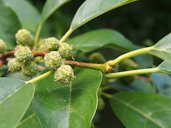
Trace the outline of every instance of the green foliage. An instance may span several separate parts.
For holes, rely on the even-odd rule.
[[[31,128],[29,127],[34,128],[42,128],[39,120],[37,116],[33,113],[33,114],[30,115],[19,123],[17,126],[17,128]]]
[[[158,67],[161,71],[161,72],[169,74],[171,73],[171,68],[170,64],[171,66],[170,62],[166,61],[162,62]]]
[[[121,6],[129,3],[134,1],[136,0],[108,0],[108,2],[107,2],[103,0],[86,0],[80,7],[76,13],[71,24],[70,29],[74,30],[78,28],[91,20],[111,10],[117,8]]]
[[[17,18],[13,12],[7,7],[5,5],[1,0],[0,2],[0,29],[1,27],[0,32],[0,38],[4,40],[7,44],[8,49],[10,49],[14,48],[15,44],[14,39],[14,35],[19,28],[20,28],[20,24],[17,19]]]
[[[164,60],[169,61],[171,60],[171,45],[170,47],[171,34],[169,34],[160,40],[155,44],[153,49],[149,51],[149,53],[158,57]]]
[[[126,92],[123,92],[121,93],[116,94],[111,98],[110,102],[112,106],[112,108],[114,112],[119,118],[127,128],[142,128],[146,127],[151,128],[170,128],[171,124],[169,122],[171,113],[170,109],[171,107],[170,98],[165,97],[154,94],[133,93]]]
[[[0,122],[0,127],[5,128],[12,128],[16,127],[16,126],[23,116],[30,104],[32,100],[34,93],[34,86],[30,84],[25,84],[25,82],[21,80],[12,79],[6,78],[0,78],[0,94],[1,92],[0,99],[0,111],[1,115]]]
[[[54,35],[60,35],[55,33],[57,28],[61,29],[63,33],[74,15],[65,15],[65,11],[69,14],[72,12],[72,3],[75,7],[76,1],[71,1],[60,13],[55,13],[58,8],[71,0],[48,0],[44,3],[40,1],[14,0],[2,0],[0,3],[0,77],[0,128],[81,128],[102,127],[118,127],[108,124],[109,119],[120,125],[117,120],[113,119],[115,116],[121,121],[126,128],[170,128],[171,125],[169,121],[171,117],[171,98],[171,79],[169,75],[171,71],[171,54],[170,49],[171,33],[159,41],[153,46],[153,41],[145,41],[144,46],[139,46],[134,44],[119,32],[111,29],[102,29],[92,30],[94,27],[99,28],[97,20],[93,27],[90,24],[91,32],[86,26],[75,34],[73,38],[68,38],[76,29],[99,16],[107,12],[124,5],[136,1],[134,0],[85,0],[78,9],[67,32],[58,40]],[[157,58],[153,59],[152,55],[161,58],[163,62]],[[34,7],[31,3],[36,3],[39,7]],[[111,108],[115,115],[113,116],[110,110]],[[53,37],[46,36],[53,33]],[[106,27],[110,26],[111,23],[107,23]],[[81,35],[82,30],[87,32]],[[41,34],[43,26],[45,31]],[[107,109],[110,113],[104,113]],[[152,72],[152,76],[147,74]],[[100,124],[105,124],[105,126],[100,126]],[[59,15],[60,19],[56,19]],[[41,10],[41,15],[38,10]],[[47,21],[50,16],[51,18]]]
[[[49,17],[60,7],[64,4],[70,0],[50,0],[46,1],[46,2],[43,8],[42,13],[42,17],[41,22],[45,22],[48,18]]]
[[[100,84],[102,77],[101,73],[99,71],[86,69],[77,69],[76,72],[76,78],[71,86],[69,85],[63,86],[54,82],[53,77],[52,75],[47,78],[48,79],[43,79],[37,82],[36,84],[36,88],[37,92],[33,101],[33,107],[35,110],[35,112],[38,116],[42,124],[42,128],[47,128],[45,127],[51,128],[55,127],[66,128],[87,128],[91,126],[91,122],[96,110],[97,106],[97,94]],[[84,80],[84,82],[81,81]],[[96,79],[95,81],[93,80]]]
[[[73,45],[75,49],[84,51],[85,52],[91,52],[107,45],[112,46],[110,47],[118,48],[122,49],[126,51],[130,51],[139,48],[136,45],[132,44],[132,42],[127,39],[122,35],[118,32],[113,30],[107,29],[101,29],[97,30],[94,30],[81,35],[79,35],[73,38],[68,41],[71,45]]]
[[[13,10],[17,16],[20,22],[22,27],[27,29],[33,32],[35,32],[37,26],[40,19],[40,15],[36,8],[30,4],[27,0],[3,0],[5,4]]]

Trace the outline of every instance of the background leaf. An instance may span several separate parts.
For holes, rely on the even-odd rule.
[[[136,0],[110,0],[106,1],[102,0],[86,0],[79,8],[75,15],[71,24],[70,28],[74,30],[78,28],[84,24],[97,17],[111,10],[119,7],[134,1]]]
[[[60,7],[64,4],[70,0],[47,0],[43,8],[42,13],[42,22],[45,22],[48,18],[49,17]]]
[[[153,128],[170,128],[171,126],[170,120],[171,116],[171,99],[169,98],[154,94],[133,93],[126,92],[123,92],[121,93],[115,94],[110,100],[112,108],[114,112],[117,116],[122,122],[125,126],[127,128],[146,128],[144,127]]]
[[[91,126],[91,122],[96,110],[97,106],[97,92],[102,78],[101,73],[101,72],[95,70],[85,69],[80,69],[80,68],[76,70],[76,78],[73,82],[72,87],[68,85],[66,85],[66,86],[55,83],[53,79],[53,75],[52,75],[45,79],[38,82],[36,87],[38,91],[33,101],[33,109],[34,107],[36,113],[40,119],[43,128],[76,128],[88,128]]]
[[[171,38],[171,33],[169,34],[160,40],[155,44],[153,49],[149,51],[149,53],[160,58],[164,60],[169,61],[171,62],[171,44],[170,46]]]
[[[135,46],[137,45],[132,44],[132,42],[127,39],[122,35],[118,32],[113,30],[107,29],[101,29],[97,30],[91,31],[81,35],[77,36],[72,39],[68,41],[75,49],[77,49],[81,50],[85,52],[90,52],[94,50],[98,49],[107,45],[109,45],[116,48],[120,48],[125,50],[128,51],[133,50],[139,47]]]
[[[12,128],[16,127],[17,123],[21,120],[23,116],[30,104],[34,94],[34,86],[29,84],[25,84],[23,81],[19,80],[12,79],[6,78],[0,78],[0,116],[1,114],[0,123],[0,127],[3,128]]]
[[[40,15],[39,13],[34,6],[33,6],[26,0],[3,0],[5,4],[13,10],[17,16],[22,26],[22,28],[25,28],[33,32],[35,32],[37,26],[40,19]]]
[[[2,1],[0,1],[0,38],[4,40],[7,44],[8,49],[12,49],[15,45],[14,36],[16,32],[20,27],[20,24],[17,18],[13,12],[12,12],[10,8],[6,7]]]
[[[157,88],[157,92],[162,95],[169,96],[170,98],[171,94],[171,77],[168,75],[160,73],[155,73],[151,74],[151,79],[153,83],[156,87]]]
[[[17,127],[18,128],[41,128],[41,125],[38,118],[37,118],[36,114],[32,113],[34,114],[29,115],[28,117],[21,121]]]

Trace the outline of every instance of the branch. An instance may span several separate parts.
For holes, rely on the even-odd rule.
[[[107,74],[106,77],[109,78],[117,78],[122,77],[135,75],[146,74],[151,73],[160,72],[159,68],[150,68],[148,69],[141,69],[137,70],[127,71],[120,72]]]
[[[102,71],[104,73],[108,73],[112,71],[112,67],[107,64],[101,64],[91,63],[81,62],[69,60],[64,60],[64,63],[67,64],[79,67],[81,67],[95,69]],[[7,52],[4,54],[0,56],[0,67],[4,64],[6,63],[7,58],[14,55],[15,51],[16,50],[12,50],[12,51]],[[45,51],[38,51],[32,50],[32,54],[35,56],[43,56],[47,53],[49,52]]]

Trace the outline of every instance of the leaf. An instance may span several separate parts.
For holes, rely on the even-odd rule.
[[[39,120],[35,114],[33,112],[33,114],[29,116],[20,122],[18,126],[16,127],[19,128],[41,128],[41,124],[40,124]]]
[[[12,79],[8,78],[0,78],[0,116],[1,114],[0,123],[0,127],[3,128],[14,128],[22,118],[25,112],[29,106],[33,97],[34,93],[34,86],[29,84],[25,84],[25,82],[21,80]]]
[[[35,32],[37,26],[40,20],[40,15],[39,13],[34,6],[31,5],[28,1],[24,0],[3,0],[5,4],[13,10],[17,16],[23,28],[25,28],[33,32]]]
[[[97,71],[98,70],[82,69],[80,68],[76,70],[76,77],[74,81],[73,82],[72,86],[66,85],[66,86],[55,83],[53,79],[53,75],[37,83],[36,90],[38,89],[37,95],[35,97],[33,101],[33,107],[41,122],[43,128],[90,128],[92,119],[95,113],[97,106],[97,93],[102,77],[101,72]],[[43,89],[39,89],[42,87],[43,85]]]
[[[2,1],[0,1],[0,38],[4,40],[7,44],[8,49],[13,49],[15,45],[15,41],[13,40],[15,40],[14,36],[16,32],[20,27],[20,25],[18,21],[16,16],[15,15],[10,9],[6,7]]]
[[[96,30],[77,36],[70,40],[69,41],[70,44],[73,45],[74,48],[77,49],[81,50],[85,52],[90,52],[105,46],[107,45],[111,45],[111,46],[123,49],[127,51],[133,50],[137,49],[137,46],[135,45],[118,32],[113,30],[107,29],[98,29],[100,30]]]
[[[157,90],[157,91],[159,94],[171,97],[171,77],[169,75],[158,73],[154,73],[151,75],[151,79],[154,85],[156,86]]]
[[[171,33],[169,34],[160,40],[154,45],[153,49],[150,50],[149,53],[160,58],[164,60],[169,61],[171,62],[171,44],[170,46],[171,38]]]
[[[161,72],[169,74],[171,74],[171,62],[165,61],[164,61],[157,67],[159,68]]]
[[[47,0],[43,8],[42,13],[42,21],[40,22],[45,22],[56,10],[64,4],[70,0]]]
[[[111,10],[119,7],[124,5],[135,1],[136,0],[107,0],[109,1],[101,0],[86,0],[79,8],[76,13],[71,24],[70,29],[74,30],[78,28],[91,20]]]
[[[125,126],[127,128],[170,128],[171,126],[170,120],[171,116],[171,99],[166,97],[154,94],[133,93],[126,92],[123,92],[115,95],[111,98],[110,102],[113,110],[116,115],[122,122]]]

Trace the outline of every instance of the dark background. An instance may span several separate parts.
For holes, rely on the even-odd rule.
[[[117,30],[123,34],[129,39],[133,42],[137,44],[142,44],[143,41],[150,40],[154,42],[154,43],[163,37],[167,34],[171,32],[171,1],[169,0],[140,0],[138,1],[133,3],[116,9],[97,18],[85,25],[76,31],[74,34],[83,33],[87,31],[96,29],[101,28],[108,28]],[[62,35],[68,28],[74,15],[78,8],[84,0],[71,0],[70,2],[65,5],[50,18],[48,23],[51,24],[53,23],[55,27],[54,27],[50,29],[51,34],[57,33],[58,32],[57,36],[62,36]],[[45,0],[32,0],[32,3],[41,10]],[[65,30],[59,30],[59,25],[60,23],[61,25],[60,26],[64,26]]]
[[[136,2],[122,7],[121,7],[103,15],[95,19],[77,30],[72,36],[92,30],[102,28],[107,28],[114,29],[120,32],[133,42],[133,43],[141,45],[152,45],[152,43],[155,43],[160,39],[166,35],[171,32],[171,0],[140,0]],[[67,30],[76,11],[81,4],[85,0],[73,0],[64,6],[58,11],[49,18],[44,29],[44,36],[50,36],[55,35],[61,37]],[[106,106],[104,110],[96,114],[94,121],[96,126],[100,128],[124,128],[122,124],[118,120],[117,118],[113,116],[113,113],[111,109],[108,104],[108,102],[106,99]],[[41,10],[45,0],[32,0],[32,3]]]

